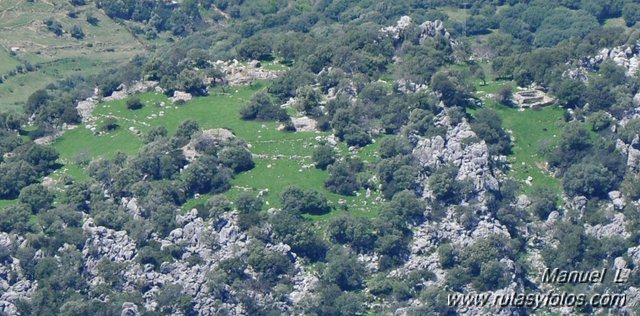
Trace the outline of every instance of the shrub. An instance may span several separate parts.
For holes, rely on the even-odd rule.
[[[102,131],[109,132],[107,131],[112,131],[118,128],[119,127],[117,119],[112,117],[109,117],[105,119],[100,129]]]
[[[132,110],[136,110],[140,109],[144,106],[140,99],[140,98],[134,96],[134,97],[127,99],[126,104],[127,109]]]

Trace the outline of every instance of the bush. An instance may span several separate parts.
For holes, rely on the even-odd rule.
[[[136,110],[140,109],[144,106],[139,97],[135,97],[135,96],[128,99],[127,98],[126,105],[127,109],[132,110]]]
[[[281,200],[284,211],[290,211],[299,213],[318,214],[327,213],[330,209],[326,197],[321,193],[315,190],[305,190],[294,186],[290,186],[283,191],[281,195]]]
[[[106,132],[112,131],[117,129],[119,127],[117,119],[112,117],[107,117],[101,126],[100,130]]]
[[[254,168],[255,164],[252,159],[252,155],[250,151],[245,148],[238,146],[231,146],[223,149],[219,154],[219,159],[222,164],[232,169],[237,173],[250,170]]]
[[[283,121],[281,122],[287,121],[289,117],[285,110],[274,104],[269,95],[263,92],[258,92],[252,99],[249,104],[240,109],[241,119],[246,120]]]
[[[70,33],[73,38],[74,38],[79,40],[84,38],[85,36],[85,35],[81,27],[77,25],[75,25],[71,28]]]
[[[63,35],[64,31],[61,23],[50,18],[44,21],[47,26],[47,29],[52,32],[57,36],[59,37]]]
[[[235,201],[235,205],[238,210],[238,224],[241,229],[245,230],[254,225],[258,224],[259,220],[259,214],[261,210],[263,205],[263,201],[252,194],[248,192],[244,192],[239,194]]]
[[[497,92],[496,96],[496,100],[500,103],[504,105],[510,106],[512,105],[513,91],[511,87],[512,86],[502,86]]]
[[[320,169],[324,170],[330,165],[335,162],[336,158],[336,153],[333,147],[329,145],[321,145],[316,147],[312,155],[312,158],[315,163],[315,166]]]
[[[588,197],[605,197],[608,192],[612,189],[613,183],[611,172],[600,164],[584,163],[580,163],[571,166],[565,174],[562,180],[563,186],[566,192],[571,196],[575,196],[582,195]]]
[[[339,162],[332,165],[328,168],[329,176],[325,183],[325,187],[330,191],[338,194],[347,195],[355,195],[355,192],[360,188],[360,184],[357,179],[356,175],[347,162]]]
[[[91,14],[90,13],[86,15],[86,19],[87,23],[88,23],[94,26],[97,26],[100,21],[100,20]]]

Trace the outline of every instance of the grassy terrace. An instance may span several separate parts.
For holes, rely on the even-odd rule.
[[[286,186],[295,184],[301,187],[319,189],[324,193],[335,207],[331,213],[318,216],[308,216],[313,219],[325,219],[333,217],[345,211],[337,210],[338,200],[345,200],[349,208],[348,212],[356,216],[376,217],[378,208],[374,203],[376,192],[366,199],[364,190],[358,196],[346,197],[327,192],[324,188],[324,183],[329,173],[313,168],[311,157],[314,145],[318,143],[317,138],[330,135],[322,132],[282,132],[277,130],[277,122],[242,121],[239,117],[239,110],[251,97],[257,91],[265,88],[265,83],[257,83],[252,86],[232,87],[225,90],[215,89],[208,96],[195,98],[183,105],[175,106],[162,94],[152,92],[139,95],[145,105],[142,109],[134,111],[126,109],[124,100],[100,103],[94,111],[98,126],[106,117],[116,117],[120,126],[119,130],[100,136],[96,135],[84,125],[67,132],[54,143],[54,147],[60,152],[60,160],[65,166],[53,174],[54,178],[70,175],[78,179],[86,178],[83,167],[75,163],[79,155],[112,157],[118,151],[134,155],[142,145],[140,137],[130,130],[131,126],[143,134],[153,126],[165,126],[170,134],[175,132],[178,125],[186,119],[193,119],[199,122],[202,129],[219,128],[228,128],[248,143],[257,165],[254,169],[239,175],[233,180],[233,188],[227,194],[231,199],[244,190],[258,191],[268,189],[269,193],[264,197],[269,207],[279,207],[279,194]],[[357,155],[366,161],[373,162],[377,154],[377,144],[372,144],[362,149]],[[182,207],[185,211],[207,200],[207,194],[190,200]],[[341,143],[340,151],[344,156],[348,151]],[[157,102],[165,102],[165,107],[155,106]]]

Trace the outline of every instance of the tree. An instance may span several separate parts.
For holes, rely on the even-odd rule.
[[[502,263],[496,260],[492,260],[483,263],[482,262],[479,275],[473,283],[474,287],[479,291],[485,292],[484,291],[500,289],[508,285],[510,277],[510,275],[506,273],[505,269]]]
[[[279,279],[281,275],[289,273],[293,269],[293,265],[287,255],[277,252],[265,249],[265,244],[250,245],[250,253],[247,259],[247,263],[256,271],[261,274],[260,280],[266,280],[268,285],[274,285]]]
[[[640,4],[636,3],[629,2],[624,5],[622,11],[622,15],[625,21],[627,26],[631,27],[636,24],[636,22],[640,20]]]
[[[153,209],[151,213],[151,221],[154,227],[154,231],[158,233],[163,237],[168,236],[171,231],[176,228],[177,224],[175,219],[176,211],[177,207],[168,202],[167,204],[162,204],[157,206],[157,208]]]
[[[581,107],[584,103],[584,98],[586,87],[582,81],[565,79],[560,82],[560,83],[555,89],[555,94],[558,98],[566,107],[572,108]]]
[[[437,250],[438,256],[440,263],[443,268],[448,269],[453,268],[458,262],[457,258],[458,253],[456,249],[450,243],[446,243],[439,246]]]
[[[558,197],[557,193],[553,190],[547,187],[542,186],[538,186],[533,188],[531,196],[531,203],[530,208],[534,214],[535,214],[542,220],[546,220],[550,213],[557,209],[557,201]]]
[[[601,131],[609,127],[611,123],[611,119],[610,115],[606,112],[602,111],[598,111],[598,112],[593,113],[588,117],[587,121],[591,126],[591,130],[597,132]]]
[[[490,154],[496,155],[501,154],[508,155],[511,151],[510,137],[502,128],[502,121],[498,113],[491,109],[484,108],[476,113],[474,121],[472,123],[472,130],[475,132],[477,136],[484,140],[488,145]]]
[[[172,148],[168,142],[164,139],[163,139],[144,145],[137,154],[131,161],[131,170],[142,176],[148,176],[155,180],[168,179],[173,179],[179,174],[180,170],[187,162],[183,154],[182,150]]]
[[[26,233],[32,229],[31,225],[29,224],[29,220],[32,214],[31,208],[29,205],[18,203],[19,204],[10,205],[0,209],[0,229],[4,232],[10,232],[14,231],[18,233]]]
[[[467,99],[471,97],[471,85],[467,82],[468,78],[464,78],[464,75],[459,73],[437,72],[431,79],[431,83],[430,87],[441,95],[441,99],[445,105],[452,107],[453,106],[460,106],[464,107],[468,103]]]
[[[297,110],[303,111],[306,115],[315,116],[320,116],[322,113],[319,108],[321,99],[321,94],[310,86],[304,86],[297,89],[296,96],[298,99],[296,103]]]
[[[287,121],[289,117],[285,110],[274,104],[269,95],[264,92],[257,92],[250,102],[240,110],[240,115],[243,120],[261,120],[270,121],[274,120],[283,121]]]
[[[270,58],[272,55],[272,50],[271,46],[267,43],[265,39],[260,38],[256,37],[251,38],[246,40],[239,45],[237,49],[238,55],[242,58],[250,60],[264,60]]]
[[[284,211],[299,213],[318,214],[322,214],[328,212],[330,208],[325,196],[321,193],[315,190],[305,190],[295,186],[288,186],[281,194],[281,201]]]
[[[636,138],[639,134],[640,136],[640,119],[631,119],[626,123],[624,127],[620,129],[618,133],[620,138],[621,139],[625,142],[629,144],[633,142],[634,138]]]
[[[52,205],[54,196],[43,186],[39,184],[32,184],[21,189],[19,197],[19,201],[24,204],[29,206],[34,214],[46,210]]]
[[[37,90],[29,96],[26,103],[25,108],[28,114],[32,114],[36,113],[39,109],[48,104],[52,97],[48,93],[45,89]]]
[[[331,165],[328,169],[329,175],[328,179],[325,182],[325,187],[330,191],[338,194],[347,195],[354,195],[357,190],[359,189],[360,185],[357,179],[356,175],[350,167],[349,164],[343,161],[341,161]]]
[[[335,284],[339,286],[342,291],[349,291],[359,289],[363,286],[365,273],[364,269],[355,256],[343,248],[335,247],[329,252],[327,265],[323,273],[322,278],[330,284]]]
[[[14,150],[14,156],[10,159],[15,161],[22,160],[28,163],[35,168],[35,169],[40,175],[44,175],[53,170],[57,166],[56,161],[59,156],[58,152],[53,147],[49,146],[32,143],[28,143],[20,147],[19,147]]]
[[[245,230],[254,225],[258,224],[259,218],[259,214],[263,206],[263,201],[255,196],[248,192],[243,192],[239,194],[235,201],[235,205],[238,210],[238,224],[241,229]]]
[[[413,190],[416,186],[416,180],[418,175],[418,171],[409,158],[405,158],[401,156],[394,158],[381,160],[378,166],[378,172],[381,176],[382,186],[382,191],[385,198],[389,199],[393,197],[393,195],[402,190]]]
[[[243,147],[239,146],[228,146],[223,149],[218,155],[221,164],[230,168],[237,173],[250,170],[254,168],[255,164],[252,159],[252,155],[250,151]]]
[[[504,105],[511,106],[513,103],[512,99],[513,97],[513,91],[511,87],[512,86],[506,85],[499,88],[497,93],[496,96],[496,100],[500,103]]]
[[[217,167],[218,162],[215,158],[208,156],[203,156],[190,164],[183,172],[182,176],[184,180],[187,191],[192,194],[199,193],[207,193],[212,192],[219,193],[228,190],[230,186],[231,175],[228,169],[223,168],[222,170]]]
[[[330,165],[336,161],[336,153],[333,147],[325,144],[326,145],[320,145],[315,148],[312,154],[312,158],[315,163],[316,168],[324,170]]]
[[[64,32],[63,28],[61,23],[50,18],[44,21],[47,26],[47,29],[52,32],[58,37],[62,36]]]
[[[613,188],[613,180],[609,171],[609,170],[600,164],[588,163],[579,163],[569,167],[563,177],[562,181],[565,192],[572,196],[582,195],[588,197],[606,197],[607,193]]]
[[[168,133],[167,129],[163,126],[156,126],[151,128],[145,136],[144,139],[144,143],[147,144],[167,137]]]
[[[187,119],[187,120],[181,122],[176,131],[175,137],[189,140],[196,132],[200,130],[200,129],[199,125],[197,121],[191,119]]]
[[[194,95],[206,95],[207,91],[202,74],[194,70],[189,69],[185,69],[180,72],[176,78],[175,89],[176,89],[188,92]]]
[[[424,214],[426,210],[426,206],[423,201],[419,200],[413,192],[406,190],[396,193],[390,202],[386,204],[383,210],[388,213],[396,215],[412,223],[418,223],[422,221]]]
[[[457,168],[450,166],[439,169],[429,177],[429,187],[433,192],[435,198],[444,202],[449,202],[453,203],[460,199],[460,188],[457,182],[456,177],[458,172]]]
[[[362,252],[368,252],[372,250],[376,237],[374,232],[372,223],[369,220],[362,218],[343,215],[332,219],[327,227],[327,233],[331,241],[342,244],[349,244],[355,251]]]
[[[353,124],[346,127],[344,131],[344,135],[343,139],[348,144],[346,145],[353,146],[363,147],[373,142],[370,136],[365,129],[358,125]]]
[[[406,155],[410,154],[412,149],[411,145],[406,138],[398,136],[393,137],[389,137],[385,138],[381,141],[379,150],[381,158],[385,159],[390,158],[401,155]]]
[[[141,109],[144,105],[141,101],[139,97],[135,96],[133,97],[131,97],[126,100],[126,105],[127,109],[132,110],[136,110]]]
[[[204,207],[206,211],[206,215],[201,217],[205,218],[212,218],[217,219],[222,213],[226,212],[231,211],[231,202],[223,195],[219,194],[213,196],[206,201]]]
[[[556,150],[552,152],[549,158],[550,164],[559,168],[563,171],[565,170],[570,166],[576,163],[586,156],[592,147],[592,142],[588,131],[584,127],[571,124],[564,128],[559,144]]]

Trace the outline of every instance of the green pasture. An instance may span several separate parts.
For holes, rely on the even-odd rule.
[[[496,102],[493,95],[504,85],[508,85],[515,89],[515,83],[511,81],[499,81],[487,80],[487,84],[483,86],[477,81],[477,96],[482,100],[484,105],[497,111],[503,122],[503,127],[510,132],[514,139],[512,154],[508,157],[513,169],[508,174],[523,183],[523,189],[526,193],[531,188],[523,182],[531,176],[533,186],[540,185],[560,189],[560,182],[547,171],[545,158],[539,153],[540,145],[544,143],[553,147],[558,142],[564,125],[563,109],[556,105],[552,105],[538,109],[528,109],[522,110],[518,108],[505,106]],[[469,111],[472,115],[478,109],[470,109]]]
[[[376,217],[379,203],[374,200],[379,195],[373,191],[368,199],[364,190],[358,193],[359,196],[347,197],[331,193],[324,189],[324,182],[328,176],[327,172],[315,168],[311,159],[312,152],[319,139],[330,134],[319,132],[284,132],[277,129],[279,124],[274,122],[244,121],[239,118],[239,109],[247,103],[255,92],[265,88],[265,84],[260,82],[251,86],[233,87],[213,89],[209,96],[198,97],[182,105],[174,105],[162,94],[154,92],[145,93],[138,95],[145,106],[138,110],[128,110],[125,104],[126,100],[121,100],[99,103],[93,113],[97,121],[68,131],[54,142],[54,147],[60,152],[60,162],[65,166],[53,176],[59,178],[68,175],[81,179],[86,178],[83,167],[76,163],[78,157],[112,157],[119,151],[130,155],[135,154],[142,145],[142,136],[153,126],[164,126],[172,135],[180,123],[188,119],[196,120],[202,129],[227,128],[246,141],[254,155],[256,167],[250,171],[239,174],[233,181],[233,188],[227,194],[232,200],[239,192],[247,190],[257,193],[265,189],[269,191],[264,197],[268,207],[279,207],[279,195],[286,186],[293,185],[320,190],[325,194],[334,208],[331,213],[317,216],[308,216],[314,219],[326,219],[341,213],[338,202],[343,199],[348,212],[356,216]],[[90,128],[100,126],[107,117],[117,118],[119,129],[108,133],[93,133]],[[379,141],[359,150],[356,154],[366,161],[375,162]],[[203,203],[209,196],[204,195],[191,199],[183,206],[185,210]],[[348,152],[345,147],[340,152],[345,154]]]

